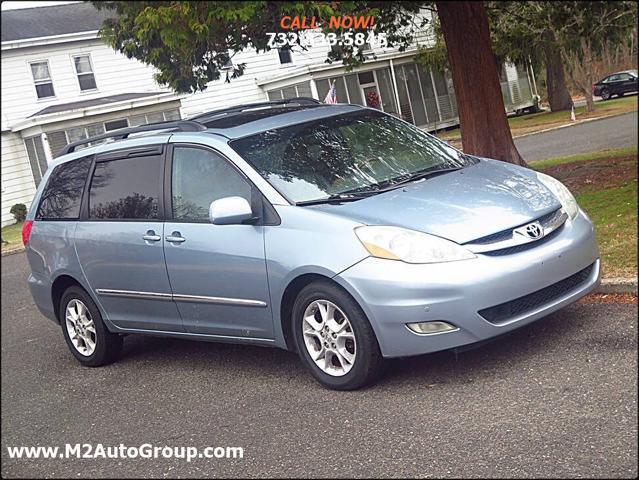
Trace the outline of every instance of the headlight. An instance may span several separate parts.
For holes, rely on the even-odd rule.
[[[578,205],[574,197],[565,185],[551,176],[538,172],[536,174],[539,181],[543,183],[558,199],[562,205],[562,206],[571,219],[574,219],[578,213]]]
[[[455,243],[441,238],[420,232],[397,227],[385,226],[363,226],[355,229],[355,233],[364,246],[372,256],[387,259],[400,260],[405,262],[418,264],[448,262],[475,258],[475,255],[466,249]]]

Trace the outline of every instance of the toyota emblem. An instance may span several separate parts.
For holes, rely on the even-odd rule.
[[[534,240],[544,237],[544,230],[539,222],[534,222],[516,229],[513,231],[527,238]]]

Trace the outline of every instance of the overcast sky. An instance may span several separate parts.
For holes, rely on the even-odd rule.
[[[48,6],[61,4],[74,3],[78,3],[71,1],[2,1],[1,6],[1,10],[5,10],[25,8],[29,8],[41,6]]]

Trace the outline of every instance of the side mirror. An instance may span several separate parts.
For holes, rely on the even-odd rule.
[[[252,210],[248,201],[242,197],[234,196],[219,199],[212,202],[209,209],[209,219],[212,224],[221,225],[240,224],[253,218]]]

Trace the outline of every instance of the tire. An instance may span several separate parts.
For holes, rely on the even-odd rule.
[[[603,101],[609,100],[612,96],[610,91],[608,88],[604,88],[601,92],[601,97]]]
[[[117,359],[122,351],[123,339],[120,335],[109,332],[104,323],[97,307],[85,290],[77,286],[72,286],[65,291],[60,302],[59,318],[65,340],[71,352],[82,365],[90,367],[96,367],[108,364]],[[79,336],[75,333],[79,327],[83,334]],[[93,349],[89,348],[93,342]],[[70,336],[74,333],[74,339]]]
[[[366,386],[378,378],[382,371],[383,361],[377,340],[373,330],[363,311],[353,298],[335,284],[319,280],[310,284],[301,290],[297,297],[292,310],[292,317],[294,337],[298,353],[303,363],[317,381],[327,388],[338,390],[353,390]],[[311,350],[316,354],[317,361],[311,355]],[[320,357],[323,350],[324,358]]]

